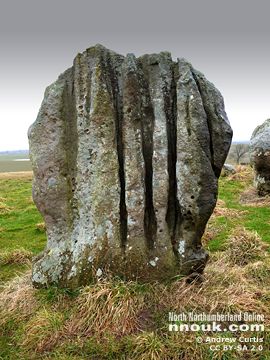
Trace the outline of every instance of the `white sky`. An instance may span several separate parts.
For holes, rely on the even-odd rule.
[[[75,1],[65,0],[52,1],[26,0],[19,2],[14,0],[4,1],[0,0],[0,39],[1,43],[0,72],[0,150],[28,149],[27,129],[36,118],[46,86],[55,81],[59,74],[72,65],[73,58],[87,47],[100,43],[109,48],[123,54],[133,52],[138,55],[166,50],[171,52],[174,59],[178,57],[185,57],[211,81],[215,84],[224,97],[226,110],[234,132],[234,141],[248,140],[255,127],[270,117],[269,95],[270,73],[269,15],[270,2],[262,0],[250,2],[246,0],[231,1],[209,0],[188,2],[180,0],[135,0],[93,1],[79,0]]]

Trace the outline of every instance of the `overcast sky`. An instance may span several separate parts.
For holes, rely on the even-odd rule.
[[[27,129],[36,118],[46,86],[55,81],[59,74],[72,65],[73,58],[89,46],[99,43],[117,52],[124,54],[132,52],[138,55],[166,50],[171,52],[174,59],[178,57],[185,57],[211,81],[215,84],[224,96],[226,110],[234,132],[234,141],[249,140],[253,129],[270,116],[269,96],[270,92],[270,37],[269,24],[270,2],[266,0],[199,0],[195,1],[169,0],[45,0],[25,0],[21,1],[9,0],[0,0],[0,63],[0,150],[28,149]]]

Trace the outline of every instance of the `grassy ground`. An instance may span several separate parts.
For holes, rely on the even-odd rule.
[[[263,350],[258,349],[259,343],[246,344],[255,347],[252,351],[222,350],[212,351],[207,343],[198,344],[195,337],[201,336],[205,340],[206,336],[219,337],[215,332],[202,333],[168,332],[168,312],[225,313],[254,312],[265,315],[265,325],[269,330],[270,318],[270,256],[269,252],[270,238],[270,208],[268,199],[257,199],[252,191],[252,174],[248,168],[241,168],[238,173],[228,178],[222,178],[220,182],[220,192],[218,204],[206,230],[203,241],[211,256],[202,283],[187,284],[184,278],[169,285],[162,284],[144,285],[133,282],[126,283],[117,280],[97,283],[74,291],[52,287],[46,290],[32,288],[30,278],[30,261],[33,255],[41,251],[45,244],[45,233],[41,218],[31,199],[31,176],[26,173],[19,176],[4,174],[0,175],[0,260],[2,289],[0,293],[0,359],[57,359],[61,360],[106,359],[168,359],[201,360],[220,359],[224,360],[243,359],[270,359],[269,333],[243,332],[244,337],[264,337]],[[236,333],[222,332],[223,337],[241,337],[241,331]]]
[[[0,161],[0,173],[5,172],[16,172],[27,171],[31,171],[31,165],[30,161],[16,161],[10,160],[12,161]]]
[[[253,230],[257,232],[262,239],[264,241],[270,245],[270,202],[263,198],[256,203],[249,202],[245,202],[243,195],[247,194],[253,190],[253,178],[251,168],[249,167],[240,166],[237,173],[228,178],[224,177],[221,178],[219,184],[219,199],[217,207],[209,223],[208,229],[212,229],[215,235],[208,243],[208,247],[210,251],[218,250],[222,250],[230,233],[238,226],[242,226],[249,230]]]
[[[11,278],[26,265],[22,263],[22,259],[18,264],[18,252],[26,253],[28,258],[42,251],[45,245],[46,238],[44,229],[39,224],[43,221],[32,200],[31,192],[32,172],[26,172],[22,173],[12,174],[0,173],[0,254],[5,254],[5,256],[14,257],[14,262],[12,259],[1,265],[0,280],[7,280]]]
[[[13,151],[15,152],[5,153],[1,153],[0,151],[0,173],[7,172],[13,172],[30,171],[32,167],[30,161],[18,161],[16,160],[29,158],[29,154],[28,151],[21,151],[17,152]]]

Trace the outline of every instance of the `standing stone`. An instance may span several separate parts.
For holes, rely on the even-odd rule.
[[[270,119],[267,119],[264,123],[256,127],[251,137],[250,144],[250,156],[251,164],[254,169],[254,182],[258,192],[258,195],[261,196],[270,195]]]
[[[147,55],[137,58],[132,54],[121,56],[97,44],[75,58],[73,66],[60,76],[57,81],[48,87],[36,121],[29,129],[30,150],[34,173],[33,198],[46,223],[48,243],[45,251],[34,260],[32,280],[35,286],[45,286],[51,284],[67,287],[74,287],[89,283],[91,280],[112,274],[127,279],[137,279],[143,281],[167,280],[179,275],[197,275],[203,271],[208,257],[200,242],[207,222],[216,204],[218,179],[230,146],[232,133],[225,111],[222,97],[212,84],[183,59],[173,62],[169,53]]]

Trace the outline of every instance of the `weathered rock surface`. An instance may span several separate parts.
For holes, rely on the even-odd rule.
[[[121,56],[97,44],[75,58],[73,66],[60,76],[57,81],[48,87],[36,121],[29,130],[30,150],[34,173],[33,192],[34,200],[46,223],[48,241],[46,249],[33,263],[33,282],[37,287],[54,283],[60,286],[75,287],[111,273],[127,279],[137,279],[144,281],[169,279],[179,274],[197,274],[203,272],[208,256],[200,242],[207,222],[216,204],[218,179],[230,146],[232,132],[227,119],[221,93],[184,59],[173,62],[169,53],[165,52],[136,58],[133,54]]]
[[[270,195],[270,119],[267,119],[264,123],[256,127],[251,137],[250,144],[250,156],[251,164],[254,169],[254,182],[258,192],[260,196]]]
[[[222,170],[221,176],[227,177],[228,176],[232,175],[236,173],[236,170],[234,166],[230,164],[224,164]]]

